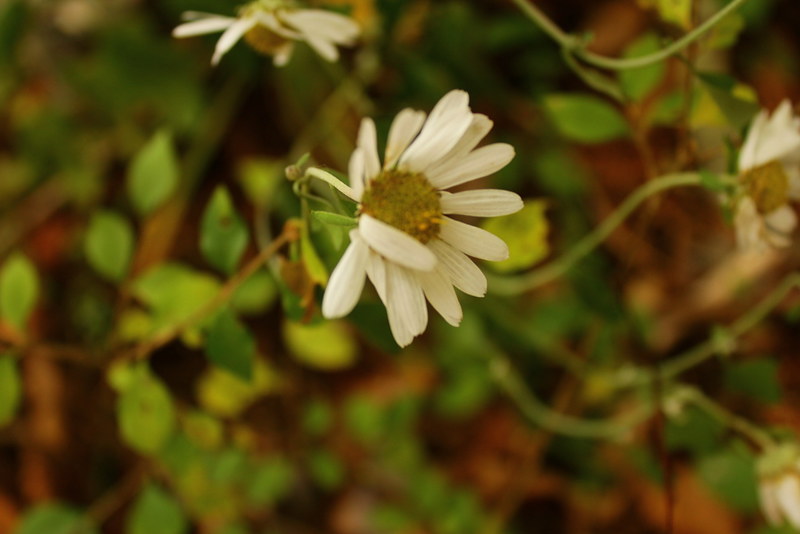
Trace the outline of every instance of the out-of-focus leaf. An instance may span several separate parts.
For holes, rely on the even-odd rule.
[[[221,417],[235,417],[239,414],[262,395],[274,390],[278,384],[278,378],[274,370],[261,360],[256,358],[253,369],[253,380],[249,382],[243,380],[228,372],[213,366],[196,383],[198,401],[211,414]]]
[[[710,452],[717,446],[724,430],[720,423],[704,412],[694,408],[686,408],[680,415],[670,418],[666,427],[666,444],[670,450],[687,450],[697,455]]]
[[[269,506],[286,495],[290,490],[295,478],[295,474],[291,464],[287,460],[276,456],[267,459],[253,470],[247,481],[246,496],[250,503],[256,506]]]
[[[758,510],[759,504],[757,492],[758,482],[756,476],[755,462],[753,457],[743,450],[728,448],[703,458],[699,463],[699,472],[702,479],[720,496],[733,507],[743,512],[754,512]]]
[[[355,342],[341,321],[325,321],[312,325],[306,325],[292,321],[285,321],[283,329],[285,343],[294,356],[300,361],[316,369],[332,371],[350,367],[355,361],[357,354],[357,348]]]
[[[134,158],[128,170],[127,183],[127,191],[133,205],[139,214],[143,216],[147,215],[164,203],[177,187],[179,178],[179,168],[171,134],[166,131],[159,131],[141,148]]]
[[[738,362],[731,362],[726,365],[724,376],[724,380],[727,387],[732,390],[738,392],[765,403],[770,404],[778,402],[781,397],[781,389],[778,377],[778,363],[771,359],[760,359]]]
[[[644,67],[620,71],[619,76],[621,85],[626,96],[635,101],[640,100],[646,96],[660,83],[664,76],[666,68],[665,63],[661,61]],[[657,36],[652,33],[648,33],[635,41],[625,52],[625,57],[632,58],[647,55],[660,49],[661,45]]]
[[[706,46],[710,48],[717,48],[726,49],[735,45],[739,37],[746,26],[746,22],[744,17],[741,13],[735,12],[727,16],[714,26],[709,35]]]
[[[138,452],[147,455],[155,454],[164,446],[172,434],[175,422],[175,413],[171,395],[163,383],[151,373],[145,364],[138,364],[127,388],[120,394],[117,404],[117,414],[122,439],[129,446]]]
[[[127,518],[126,529],[126,534],[182,534],[186,532],[188,527],[188,521],[177,500],[155,484],[149,484],[141,492],[135,502]]]
[[[333,422],[333,414],[330,405],[321,399],[317,399],[309,403],[304,412],[302,425],[304,430],[310,435],[315,436],[319,436],[325,434],[330,428]]]
[[[278,288],[272,276],[265,270],[259,270],[252,275],[239,286],[235,292],[231,300],[231,306],[238,314],[245,315],[257,315],[267,310],[275,301],[278,295]]]
[[[384,432],[384,419],[385,411],[382,406],[368,397],[360,395],[356,395],[348,399],[344,410],[345,420],[348,428],[357,439],[367,444],[374,444],[380,439]]]
[[[11,422],[15,416],[19,407],[21,400],[22,386],[16,359],[8,355],[0,355],[0,428]]]
[[[224,439],[224,429],[220,421],[207,413],[200,411],[191,411],[184,416],[182,420],[183,429],[188,439],[199,447],[206,449],[216,449],[221,445]]]
[[[77,510],[64,504],[52,502],[35,506],[27,510],[14,534],[98,534],[97,528]]]
[[[311,475],[320,487],[329,490],[334,490],[342,484],[345,474],[344,468],[341,461],[329,451],[324,449],[320,449],[311,453],[308,459],[308,466]]]
[[[692,23],[692,0],[638,0],[641,6],[655,9],[662,20],[676,25],[686,30],[690,30]]]
[[[586,94],[550,94],[543,99],[545,112],[561,135],[572,141],[589,144],[605,142],[626,136],[629,132],[629,127],[623,116],[606,101],[594,96]]]
[[[307,271],[312,281],[324,287],[327,283],[328,279],[328,272],[318,254],[310,235],[309,224],[304,224],[301,236],[301,254]]]
[[[698,78],[701,82],[701,88],[700,97],[693,107],[692,124],[696,126],[703,126],[708,125],[715,126],[728,124],[735,129],[739,130],[743,128],[749,123],[759,110],[757,100],[754,92],[751,88],[741,84],[731,77],[716,73],[698,73]]]
[[[248,330],[235,316],[229,309],[224,309],[217,316],[211,325],[207,334],[205,349],[210,362],[246,381],[250,381],[253,376],[253,364],[256,351],[256,342]]]
[[[547,203],[543,200],[533,200],[526,203],[522,210],[507,216],[490,218],[484,221],[483,228],[504,240],[509,247],[509,258],[500,262],[494,262],[490,265],[499,272],[509,272],[530,267],[543,259],[549,252],[548,236],[549,226],[545,213]]]
[[[95,213],[90,221],[86,236],[84,249],[88,262],[99,274],[112,281],[119,281],[123,279],[128,271],[134,244],[134,235],[131,226],[126,219],[117,213],[110,211],[102,210]]]
[[[230,275],[235,271],[248,244],[249,234],[247,227],[240,215],[236,211],[227,189],[223,186],[219,186],[214,192],[207,206],[202,219],[200,242],[200,249],[209,263],[224,273]]]
[[[285,181],[284,173],[284,169],[280,162],[274,160],[264,159],[247,159],[238,168],[239,179],[248,198],[255,205],[264,208],[269,205],[278,186]]]
[[[39,283],[37,274],[34,266],[29,259],[20,253],[15,253],[5,261],[0,272],[0,316],[12,325],[19,329],[23,329],[39,296]]]
[[[207,304],[217,295],[220,285],[216,278],[176,263],[169,263],[159,265],[147,271],[134,282],[132,290],[135,296],[148,306],[153,316],[154,328],[164,328],[180,323],[190,317]]]

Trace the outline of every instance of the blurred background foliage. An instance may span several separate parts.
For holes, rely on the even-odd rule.
[[[529,202],[519,215],[485,223],[510,243],[512,259],[494,266],[494,277],[527,269],[573,244],[637,186],[659,175],[683,169],[730,170],[732,147],[757,108],[800,96],[800,10],[795,0],[753,0],[678,59],[615,75],[620,101],[593,90],[567,66],[559,48],[510,3],[496,0],[321,0],[313,4],[352,14],[363,28],[363,39],[336,64],[327,64],[302,45],[282,70],[240,42],[215,69],[208,64],[216,35],[176,41],[169,34],[186,9],[233,15],[237,4],[226,0],[3,0],[0,14],[0,531],[18,534],[298,534],[645,533],[649,532],[778,534],[759,517],[752,449],[703,411],[689,409],[668,420],[659,414],[611,441],[562,436],[526,419],[497,389],[487,363],[495,356],[509,358],[533,390],[558,412],[608,418],[642,400],[617,389],[611,377],[627,364],[652,365],[704,339],[715,324],[733,321],[799,260],[796,252],[742,262],[734,252],[731,232],[712,192],[679,190],[651,201],[564,279],[524,295],[462,298],[466,316],[458,330],[432,318],[428,333],[402,353],[394,346],[380,301],[370,292],[347,320],[322,322],[315,302],[347,239],[344,231],[307,218],[282,170],[307,152],[318,164],[345,171],[361,116],[375,117],[382,140],[396,111],[408,106],[427,110],[451,88],[468,90],[473,108],[496,121],[491,139],[514,144],[518,157],[488,183],[521,193]],[[688,379],[730,407],[757,420],[797,428],[797,301],[760,326],[735,352],[690,373]],[[591,50],[611,56],[639,56],[688,31],[727,2],[723,0],[544,0],[536,3],[566,30],[591,37]],[[216,306],[219,292],[289,221],[301,236]]]

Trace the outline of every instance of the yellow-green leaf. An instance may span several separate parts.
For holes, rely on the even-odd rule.
[[[7,260],[0,271],[0,316],[16,328],[23,329],[33,309],[39,294],[39,283],[35,268],[28,258],[20,253],[16,253]]]
[[[16,359],[8,355],[0,355],[0,427],[4,426],[12,421],[16,414],[20,403],[22,390],[20,377]]]
[[[548,235],[549,225],[545,213],[547,205],[544,200],[534,200],[526,202],[523,209],[512,215],[487,219],[483,224],[483,228],[501,238],[508,244],[510,253],[509,258],[503,261],[492,263],[492,267],[500,272],[508,272],[528,268],[540,261],[549,253]]]
[[[121,436],[124,442],[139,453],[153,455],[162,449],[172,434],[175,422],[175,412],[171,396],[165,385],[149,371],[146,364],[141,364],[136,367],[127,388],[122,391],[117,403],[117,413]]]
[[[307,325],[292,321],[285,321],[283,331],[285,343],[295,357],[300,361],[312,367],[323,370],[335,370],[347,368],[353,364],[357,355],[357,345],[341,321],[326,321],[311,325]]]
[[[174,191],[178,184],[179,172],[177,157],[175,153],[171,134],[166,131],[158,131],[141,149],[134,158],[128,170],[127,183],[127,192],[136,211],[143,216],[150,213],[161,205]]]
[[[127,274],[134,244],[134,235],[131,226],[125,218],[115,212],[102,210],[95,213],[90,221],[86,236],[84,250],[89,264],[102,276],[112,281],[120,281]]]

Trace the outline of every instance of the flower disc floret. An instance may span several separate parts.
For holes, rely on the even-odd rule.
[[[752,199],[760,213],[765,214],[772,212],[786,204],[789,198],[789,179],[782,164],[777,161],[772,161],[748,170],[740,178],[745,191]]]
[[[369,215],[402,231],[423,243],[427,243],[439,235],[442,212],[439,193],[422,174],[406,172],[398,170],[386,170],[373,179],[363,195],[361,202],[361,212]]]

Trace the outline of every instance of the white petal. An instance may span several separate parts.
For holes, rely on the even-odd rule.
[[[749,132],[740,152],[739,161],[739,170],[743,171],[774,161],[783,159],[787,157],[793,158],[800,149],[800,131],[796,126],[796,122],[792,113],[791,106],[788,101],[784,101],[770,117],[765,109],[760,112],[754,120]]]
[[[387,262],[378,254],[370,249],[367,264],[367,275],[374,286],[381,300],[384,304],[385,307],[387,302],[386,266]]]
[[[255,26],[256,22],[253,18],[238,19],[230,25],[217,42],[214,54],[212,58],[212,64],[216,65],[224,54],[228,52],[233,47],[235,43],[239,41],[244,34]]]
[[[236,20],[235,18],[227,17],[222,16],[217,13],[204,12],[191,10],[193,11],[186,11],[181,14],[181,19],[185,21],[193,21],[202,19],[211,18],[221,17],[228,18],[232,20]]]
[[[482,114],[473,114],[471,124],[459,141],[449,152],[433,163],[433,165],[424,172],[428,173],[439,174],[445,169],[453,165],[459,161],[475,148],[482,139],[486,136],[493,126],[493,122],[486,116]]]
[[[492,261],[501,261],[507,259],[509,255],[508,247],[502,239],[482,229],[444,216],[440,229],[440,238],[469,256]]]
[[[359,201],[362,197],[365,185],[364,168],[364,156],[362,148],[357,147],[351,155],[349,162],[349,169],[348,169],[350,185],[353,191],[354,200]]]
[[[467,294],[478,297],[483,297],[487,290],[487,281],[485,275],[475,263],[463,253],[447,243],[439,239],[435,239],[428,243],[428,247],[436,254],[441,267],[455,287]]]
[[[339,52],[335,45],[323,38],[311,35],[304,34],[304,38],[309,45],[324,59],[330,62],[335,62],[339,56]]]
[[[389,321],[391,330],[396,342],[402,347],[407,346],[413,339],[424,331],[427,324],[427,309],[422,288],[414,272],[388,261],[385,265],[386,269],[386,302]]]
[[[787,247],[791,245],[791,235],[797,224],[797,217],[793,209],[787,205],[785,205],[763,217],[764,230],[766,238],[772,246],[779,248]]]
[[[417,270],[430,271],[435,267],[437,260],[435,254],[429,250],[426,246],[411,236],[392,226],[363,213],[359,219],[359,226],[360,234],[371,248],[392,262]]]
[[[761,507],[762,510],[769,524],[773,526],[779,525],[782,521],[782,517],[773,482],[763,482],[758,485],[758,495]]]
[[[358,301],[364,286],[369,249],[361,239],[356,230],[352,230],[350,234],[351,242],[341,259],[332,273],[323,298],[322,307],[323,316],[330,319],[345,316],[351,311]]]
[[[237,20],[233,18],[218,16],[210,16],[207,18],[203,18],[182,24],[173,29],[172,36],[179,38],[211,33],[224,30]]]
[[[436,105],[416,138],[402,155],[400,159],[400,165],[413,172],[422,172],[444,154],[451,150],[458,142],[472,122],[472,114],[468,105],[469,98],[466,92],[458,90],[453,90],[443,97]]]
[[[800,200],[800,164],[795,164],[788,166],[783,167],[789,179],[789,198],[796,200]]]
[[[777,501],[782,512],[786,520],[795,528],[800,528],[800,477],[793,475],[783,475],[777,483],[776,492]]]
[[[433,185],[440,189],[446,189],[479,178],[489,175],[503,168],[513,159],[515,152],[513,146],[503,143],[496,143],[479,148],[473,151],[452,166],[440,169],[438,173],[429,172],[425,175]]]
[[[365,167],[365,176],[367,181],[375,177],[380,173],[381,167],[377,149],[377,134],[375,124],[373,120],[369,118],[363,118],[359,129],[357,146],[363,150]]]
[[[385,151],[385,158],[384,167],[389,168],[394,166],[398,159],[418,134],[425,121],[426,113],[407,108],[398,113],[393,121],[389,131],[387,143]]]
[[[295,27],[302,33],[306,35],[314,35],[331,42],[342,44],[352,44],[360,32],[360,28],[353,19],[340,14],[324,10],[308,9],[301,9],[294,11],[282,12],[280,17]]]
[[[291,57],[294,47],[293,42],[289,42],[279,47],[275,52],[273,58],[273,62],[276,67],[282,67],[286,65]]]
[[[463,318],[463,313],[452,283],[442,267],[439,266],[431,272],[418,272],[417,276],[421,284],[425,295],[435,310],[450,324],[454,326],[458,326]]]
[[[506,215],[516,212],[523,208],[523,202],[519,195],[509,191],[494,189],[481,189],[454,193],[442,192],[440,202],[443,214],[456,214],[480,217],[492,217]]]
[[[290,39],[302,39],[302,34],[287,27],[271,12],[258,11],[252,15],[259,23],[280,36]]]
[[[737,205],[734,220],[734,225],[737,243],[738,248],[744,251],[760,251],[769,247],[762,237],[763,222],[751,197],[743,197]]]

